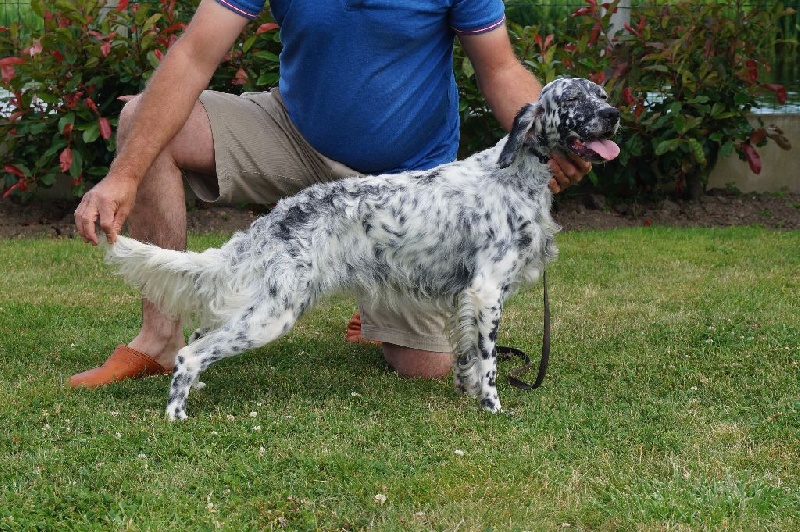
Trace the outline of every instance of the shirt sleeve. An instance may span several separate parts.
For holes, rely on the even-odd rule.
[[[265,0],[216,0],[218,4],[248,19],[252,20],[256,18],[264,8]]]
[[[450,11],[450,27],[458,34],[465,35],[485,33],[501,26],[505,21],[505,8],[502,0],[455,0]]]

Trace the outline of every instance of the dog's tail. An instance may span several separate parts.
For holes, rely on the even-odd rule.
[[[195,318],[203,325],[210,325],[215,321],[214,302],[221,295],[218,289],[223,288],[219,273],[221,262],[219,249],[211,249],[201,253],[175,251],[144,243],[128,237],[118,236],[116,242],[107,248],[105,258],[106,263],[116,268],[118,273],[130,284],[142,291],[142,296],[156,304],[162,313],[170,317],[184,319]]]

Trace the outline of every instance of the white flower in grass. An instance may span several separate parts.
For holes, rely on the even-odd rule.
[[[141,454],[138,454],[138,458],[141,459],[147,459],[147,455],[143,453],[139,453]]]
[[[382,493],[381,493],[374,495],[374,499],[376,503],[381,504],[381,505],[385,503],[387,499],[386,495]]]
[[[460,457],[465,455],[465,453],[463,450],[457,449],[455,451],[454,449],[454,454]]]
[[[252,430],[256,432],[260,432],[261,431],[261,427],[260,425],[256,425],[252,427]]]
[[[251,411],[249,414],[250,417],[253,418],[257,417],[258,413],[255,411]]]
[[[216,513],[217,511],[214,504],[211,500],[211,498],[213,494],[213,492],[207,495],[206,499],[207,503],[206,506],[207,511],[208,511],[212,513]]]

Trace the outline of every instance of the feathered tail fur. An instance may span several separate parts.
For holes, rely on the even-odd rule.
[[[114,267],[127,283],[141,290],[143,297],[155,303],[164,314],[173,318],[188,319],[194,318],[206,327],[218,324],[225,314],[223,307],[227,308],[237,299],[221,274],[224,262],[221,258],[219,249],[210,249],[202,253],[175,251],[144,243],[128,237],[118,236],[116,242],[106,249],[105,262]]]

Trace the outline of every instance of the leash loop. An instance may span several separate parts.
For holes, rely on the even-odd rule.
[[[524,365],[511,371],[508,377],[509,384],[516,388],[528,391],[540,387],[545,377],[550,355],[550,318],[549,299],[546,280],[546,272],[542,273],[543,290],[543,305],[544,309],[541,357],[536,378],[532,385],[518,378],[522,374],[530,370],[532,366],[532,362],[529,355],[521,350],[513,347],[497,345],[495,349],[495,354],[499,360],[506,360],[514,356],[523,360]]]

